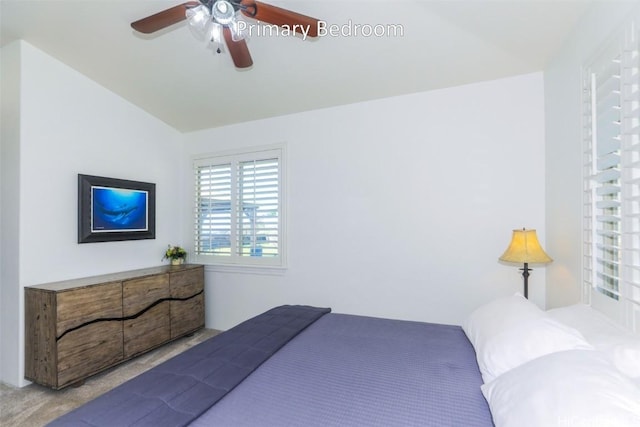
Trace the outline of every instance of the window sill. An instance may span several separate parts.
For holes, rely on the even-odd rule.
[[[248,265],[225,264],[205,264],[205,271],[210,272],[223,273],[246,274],[269,275],[284,275],[287,270],[287,266]]]

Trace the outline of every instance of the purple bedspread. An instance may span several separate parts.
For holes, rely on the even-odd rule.
[[[192,427],[211,426],[302,426],[306,427],[345,426],[435,426],[485,427],[493,425],[490,411],[480,389],[482,383],[473,348],[460,327],[455,326],[393,320],[330,313],[321,318],[292,340],[217,404],[192,423]]]
[[[119,386],[81,407],[66,414],[48,425],[52,427],[88,426],[105,427],[146,426],[160,427],[183,426],[195,419],[222,398],[261,364],[299,333],[331,309],[304,306],[283,306],[274,308],[198,345]]]

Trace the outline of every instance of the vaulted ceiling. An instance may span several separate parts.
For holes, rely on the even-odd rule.
[[[453,86],[542,70],[562,44],[579,18],[592,2],[586,0],[562,1],[516,0],[497,1],[475,0],[442,1],[398,0],[353,0],[347,1],[263,0],[269,3],[323,20],[337,33],[305,40],[300,37],[259,33],[259,26],[251,26],[253,33],[247,41],[254,63],[250,69],[237,70],[227,52],[217,53],[195,37],[184,21],[152,35],[141,35],[130,28],[131,22],[178,4],[181,0],[0,0],[0,45],[23,39],[179,130],[185,132],[292,113]]]

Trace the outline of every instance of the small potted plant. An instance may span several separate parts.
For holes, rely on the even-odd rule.
[[[174,246],[168,245],[168,247],[162,259],[162,260],[167,259],[171,261],[171,265],[178,265],[183,264],[187,254],[186,250],[179,246]]]

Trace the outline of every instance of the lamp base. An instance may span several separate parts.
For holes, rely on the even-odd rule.
[[[528,299],[528,278],[530,274],[529,272],[533,270],[528,268],[528,263],[524,263],[524,267],[520,269],[522,271],[522,275],[524,280],[524,297]]]

